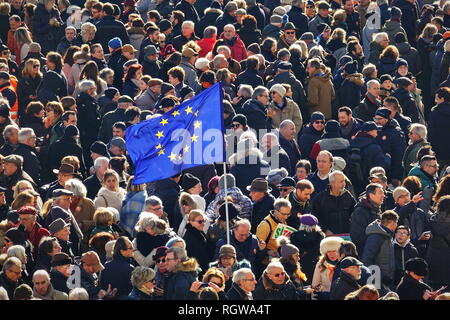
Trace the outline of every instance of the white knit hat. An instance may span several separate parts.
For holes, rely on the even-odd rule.
[[[324,255],[329,251],[335,251],[339,250],[341,244],[344,240],[342,238],[338,237],[328,237],[324,239],[323,239],[320,244],[320,252],[323,256]]]

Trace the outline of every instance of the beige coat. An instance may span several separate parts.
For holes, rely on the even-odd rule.
[[[308,84],[307,91],[307,103],[311,114],[314,112],[319,111],[323,113],[326,119],[331,119],[332,115],[332,102],[335,98],[335,91],[333,86],[331,73],[328,67],[325,72],[319,71],[315,74],[307,79]]]
[[[275,129],[279,128],[281,122],[287,119],[293,121],[296,127],[297,134],[302,127],[303,123],[302,114],[301,116],[300,110],[297,104],[293,100],[289,98],[285,98],[286,106],[281,110],[275,103],[271,102],[269,106],[273,111],[271,119],[272,119],[272,127]]]

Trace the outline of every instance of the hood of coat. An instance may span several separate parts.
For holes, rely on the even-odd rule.
[[[182,213],[184,216],[183,208],[182,204],[183,202],[188,204],[190,208],[192,208],[196,209],[197,207],[196,203],[194,199],[189,193],[185,192],[181,192],[179,199],[179,206]]]
[[[231,165],[240,164],[255,164],[257,163],[247,161],[247,158],[257,159],[256,160],[259,164],[263,158],[263,154],[259,149],[255,148],[251,148],[244,151],[245,152],[236,153],[231,156],[230,155],[229,161]]]
[[[394,32],[392,31],[398,30],[401,26],[400,22],[391,20],[386,21],[386,22],[384,27],[386,32],[389,33]]]
[[[396,44],[397,49],[398,49],[400,54],[407,54],[411,49],[411,45],[407,42],[402,42],[404,43],[400,43]]]
[[[145,31],[141,28],[136,27],[132,27],[128,29],[127,32],[130,36],[133,35],[141,35],[145,36],[146,35]]]
[[[288,274],[285,275],[285,279],[283,283],[284,284],[279,285],[275,284],[272,280],[270,280],[267,274],[267,271],[264,271],[263,275],[261,277],[262,285],[263,285],[265,290],[281,290],[287,283],[291,281],[289,276],[288,275]]]
[[[361,87],[365,84],[364,83],[363,75],[359,73],[354,73],[356,74],[351,74],[347,76],[346,80],[351,82],[358,86],[362,86]]]
[[[316,80],[316,81],[327,82],[331,81],[332,77],[331,70],[328,68],[327,67],[325,71],[320,71],[316,73],[310,77],[308,79],[309,82]]]
[[[368,225],[366,229],[366,235],[377,234],[387,238],[391,239],[393,235],[393,233],[391,232],[385,227],[381,225],[381,221],[377,219]]]
[[[174,273],[181,272],[195,272],[199,269],[199,265],[195,258],[188,258],[188,259],[178,264],[173,271]]]

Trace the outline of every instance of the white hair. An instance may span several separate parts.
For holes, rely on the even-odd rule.
[[[427,136],[427,128],[425,125],[417,123],[413,123],[410,127],[410,130],[417,134],[420,138],[426,140]],[[450,41],[445,42],[448,43],[450,43]]]
[[[33,275],[33,280],[36,277],[40,276],[44,276],[48,281],[50,281],[50,277],[48,272],[47,271],[43,269],[38,269],[40,270],[35,271]]]
[[[219,54],[223,51],[227,52],[229,56],[230,54],[231,56],[231,50],[228,46],[222,45],[217,48],[217,53],[219,53]]]
[[[239,87],[238,92],[241,92],[242,97],[246,99],[252,98],[251,97],[253,93],[253,89],[251,85],[245,84],[241,84]]]
[[[247,274],[251,273],[253,276],[253,273],[251,269],[247,268],[241,268],[233,273],[232,280],[232,282],[238,285],[239,285],[240,281],[245,279],[247,275]]]
[[[334,171],[332,171],[329,175],[329,181],[330,183],[334,181],[335,180],[335,176],[339,175],[345,178],[343,179],[346,179],[347,178],[345,174],[341,171],[337,170]]]
[[[262,137],[262,141],[266,140],[264,139],[269,139],[270,137],[271,141],[274,141],[276,145],[277,143],[278,145],[279,140],[276,134],[272,133],[267,133]]]
[[[73,193],[75,197],[80,198],[85,198],[87,194],[87,190],[83,183],[80,180],[76,179],[69,179],[65,184],[65,188],[69,188]]]
[[[381,33],[377,33],[373,35],[373,41],[377,43],[379,43],[384,40],[389,39],[388,34],[385,32],[379,32]]]
[[[90,80],[81,80],[79,84],[79,88],[80,92],[86,92],[92,88],[96,86],[94,81]]]
[[[375,79],[371,79],[373,80],[369,80],[367,83],[367,88],[371,88],[372,86],[376,84],[379,85],[380,85],[379,81]]]
[[[155,276],[155,271],[152,269],[147,267],[141,266],[139,266],[135,268],[131,274],[131,282],[133,286],[134,287],[140,289],[145,283],[153,280]]]
[[[105,157],[98,157],[94,162],[94,168],[96,169],[100,167],[104,164],[108,165],[109,163],[109,159]]]
[[[227,28],[232,28],[234,32],[235,31],[237,30],[235,28],[234,25],[230,24],[226,24],[228,25],[225,25],[223,29],[225,30]]]
[[[26,255],[25,249],[23,246],[19,245],[14,245],[7,249],[7,258],[14,257],[18,258],[21,262],[23,262],[25,261]]]
[[[279,268],[283,270],[284,272],[284,267],[281,262],[277,261],[273,261],[268,264],[266,268],[266,272],[270,272],[272,269]]]
[[[89,295],[85,288],[75,288],[71,290],[68,297],[69,300],[89,300]]]
[[[20,143],[24,143],[35,134],[33,129],[31,128],[23,128],[19,130],[18,136],[18,140]]]
[[[5,127],[3,131],[3,136],[5,140],[10,136],[11,136],[14,130],[19,131],[19,127],[18,126],[14,124],[10,124]]]
[[[195,28],[195,26],[194,22],[187,20],[188,21],[184,21],[182,24],[182,28],[186,28],[186,27],[190,28],[189,27],[193,29]]]

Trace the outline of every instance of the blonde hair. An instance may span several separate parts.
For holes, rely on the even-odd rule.
[[[33,70],[33,66],[38,63],[40,67],[40,61],[32,58],[25,61],[24,67],[22,71],[22,75],[25,79],[26,78],[31,76],[31,71]],[[38,75],[42,77],[42,74],[39,68]]]
[[[34,203],[34,196],[27,190],[18,194],[16,198],[14,200],[11,205],[11,208],[12,210],[16,210],[20,208],[30,202]]]
[[[146,190],[146,184],[141,184],[135,185],[133,184],[134,178],[134,176],[130,176],[127,183],[126,190],[128,192],[138,192]]]
[[[20,191],[19,193],[19,191],[23,185],[27,185],[27,190],[35,190],[34,189],[31,183],[27,180],[21,180],[17,182],[14,188],[13,199],[16,199],[20,192],[26,191],[26,190]]]
[[[219,269],[215,267],[212,267],[207,270],[202,279],[203,282],[210,282],[210,279],[213,277],[217,277],[221,279],[222,284],[220,287],[221,291],[225,289],[225,277],[223,272]]]
[[[113,222],[114,220],[114,216],[112,212],[107,208],[99,207],[95,212],[93,218],[94,221],[97,226],[108,226],[109,222]]]
[[[197,217],[201,216],[204,217],[204,213],[203,211],[198,209],[193,209],[195,210],[191,210],[188,216],[188,221],[190,222],[194,221]]]

